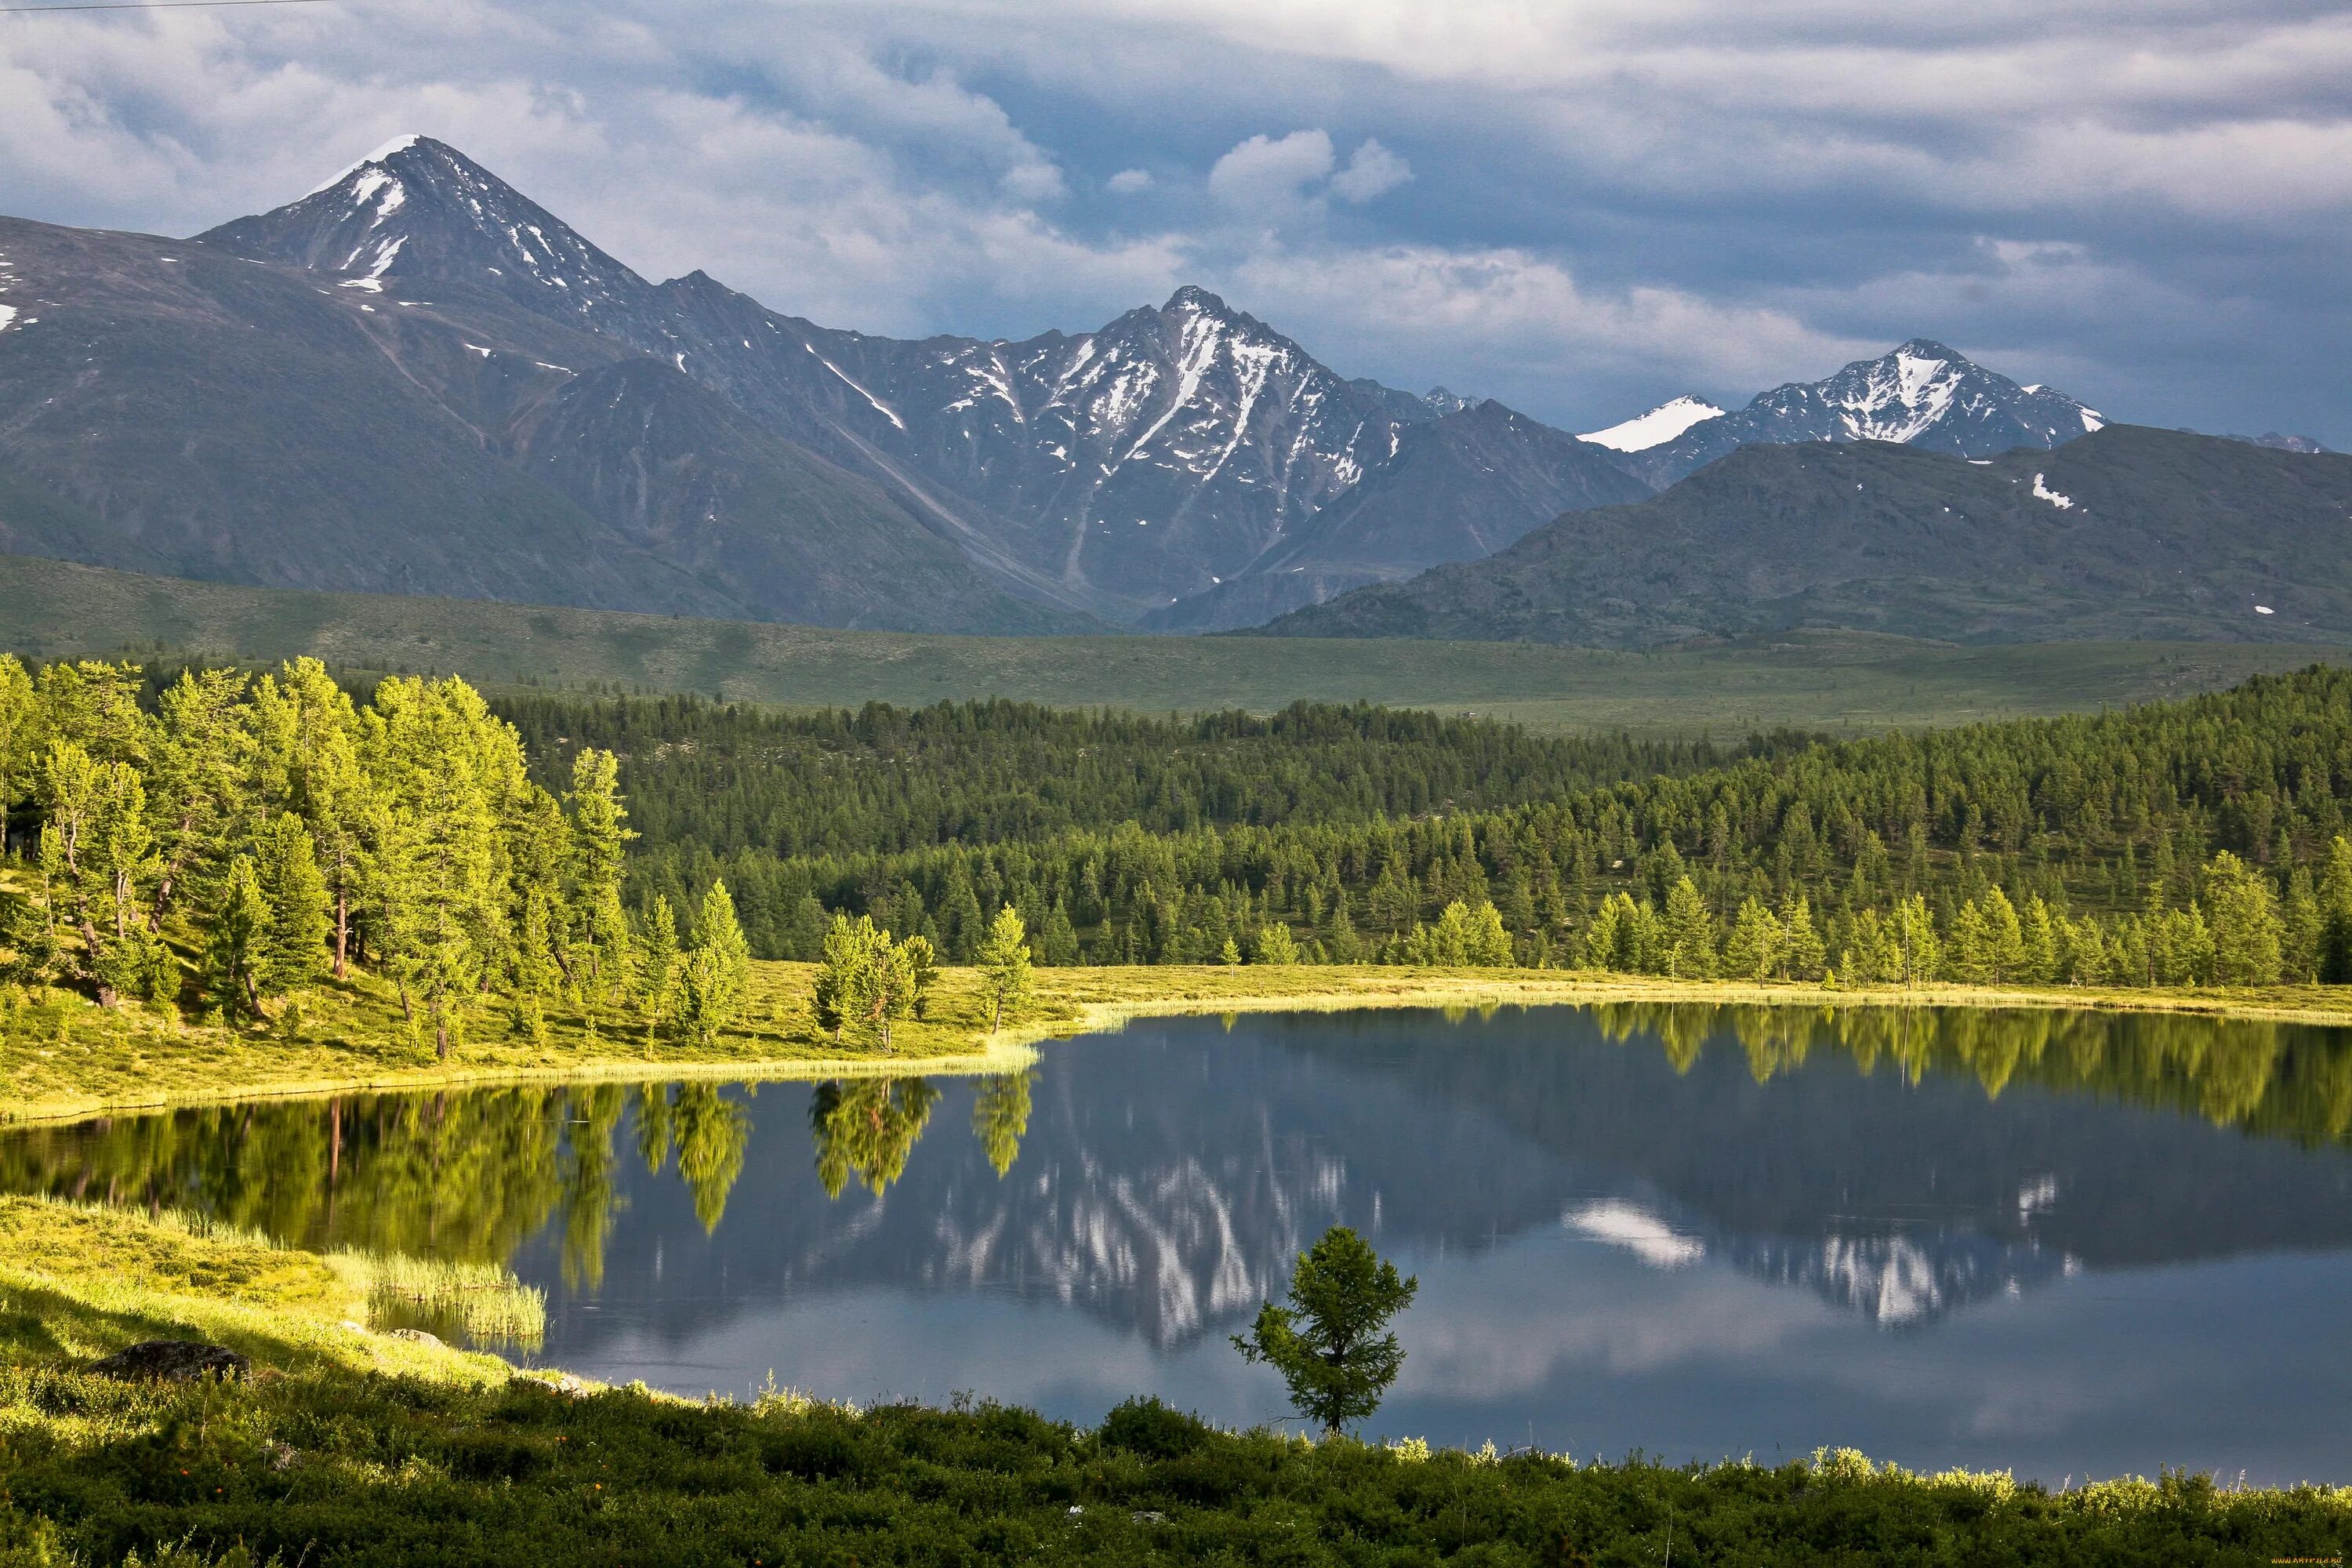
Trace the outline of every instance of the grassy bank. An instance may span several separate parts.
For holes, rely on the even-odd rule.
[[[428,1037],[408,1026],[389,992],[365,979],[327,988],[269,1027],[237,1032],[134,1007],[110,1013],[59,992],[35,997],[0,988],[0,1124],[219,1100],[533,1080],[815,1079],[869,1075],[999,1073],[1026,1066],[1037,1040],[1108,1030],[1144,1016],[1372,1008],[1566,1005],[1629,1001],[1849,1007],[1923,1006],[2085,1008],[2352,1026],[2352,996],[2342,987],[2290,986],[2232,990],[1932,987],[1859,990],[1514,970],[1420,970],[1379,966],[1133,966],[1039,970],[1037,993],[1021,1016],[992,1036],[977,972],[942,969],[925,1017],[900,1025],[892,1053],[842,1047],[816,1025],[809,1007],[814,965],[757,963],[748,1018],[709,1048],[688,1047],[617,1014],[552,1013],[543,1039],[521,1037],[495,1012],[479,1016],[448,1062],[436,1060]]]
[[[45,658],[112,654],[132,647],[269,662],[307,653],[353,669],[465,674],[479,685],[614,686],[798,706],[919,703],[995,695],[1058,705],[1160,711],[1238,708],[1269,711],[1298,700],[1373,702],[1509,718],[1546,730],[1625,729],[1640,734],[1738,733],[1782,726],[1853,732],[2102,708],[2204,691],[2342,654],[2323,645],[2097,643],[1968,647],[1844,631],[1808,631],[1743,642],[1633,653],[1525,644],[1297,638],[971,637],[878,633],[446,600],[269,590],[135,574],[23,557],[0,557],[0,647]]]
[[[348,1325],[349,1285],[322,1259],[173,1223],[27,1200],[0,1200],[0,1563],[653,1563],[693,1564],[1184,1562],[1329,1563],[1634,1564],[1674,1559],[1701,1563],[2260,1563],[2339,1555],[2352,1538],[2352,1490],[2220,1489],[2202,1478],[2116,1481],[2055,1492],[1999,1475],[1910,1476],[1843,1451],[1770,1468],[1738,1460],[1687,1468],[1522,1452],[1500,1455],[1221,1432],[1148,1403],[1129,1404],[1089,1430],[1005,1407],[841,1409],[782,1394],[748,1405],[596,1388]],[[141,1339],[170,1336],[224,1342],[253,1358],[252,1379],[223,1385],[121,1384],[87,1372],[89,1361]]]

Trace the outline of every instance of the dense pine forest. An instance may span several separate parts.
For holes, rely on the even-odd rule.
[[[32,669],[0,657],[0,977],[247,1020],[326,975],[361,965],[395,987],[404,1015],[446,1050],[452,1028],[500,1011],[528,1035],[552,1001],[624,1001],[693,1033],[729,1015],[744,955],[816,960],[839,915],[926,941],[944,963],[971,963],[1008,906],[1044,964],[1326,962],[1563,967],[1860,984],[1938,981],[2127,986],[2352,980],[2352,854],[2342,804],[2352,781],[2352,674],[2319,668],[2178,703],[1852,742],[1782,733],[1731,745],[1535,737],[1507,725],[1357,706],[1154,718],[987,702],[794,714],[676,700],[522,695],[488,702],[461,681],[395,678],[350,690],[311,660],[267,674],[63,662]]]
[[[814,959],[834,910],[929,936],[950,963],[969,959],[999,902],[1019,907],[1046,963],[1249,961],[1269,942],[1311,960],[1484,962],[1870,983],[1952,980],[2130,985],[2347,979],[2352,852],[2337,845],[2352,776],[2352,675],[2316,668],[2178,703],[1843,742],[1782,733],[1732,746],[1535,739],[1507,726],[1367,709],[1299,706],[1275,716],[1149,720],[985,703],[793,717],[683,701],[531,700],[504,704],[551,778],[570,747],[611,747],[639,828],[631,897],[684,906],[723,876],[760,954]]]

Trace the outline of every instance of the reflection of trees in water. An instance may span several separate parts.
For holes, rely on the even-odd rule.
[[[0,1140],[0,1190],[202,1212],[306,1247],[352,1246],[457,1260],[505,1262],[529,1236],[560,1216],[565,1279],[593,1290],[602,1281],[604,1250],[621,1207],[615,1141],[633,1093],[620,1085],[602,1084],[555,1089],[511,1088],[418,1096],[356,1096],[310,1102],[211,1108],[27,1131]],[[742,1165],[750,1118],[713,1083],[695,1083],[635,1090],[638,1152],[657,1173],[672,1153],[706,1229],[716,1226]]]
[[[2088,1093],[2198,1115],[2216,1124],[2305,1142],[2341,1142],[2352,1138],[2352,1039],[2340,1030],[2276,1022],[2162,1014],[2116,1015],[2086,1011],[1866,1006],[1827,1007],[1616,1003],[1593,1007],[1603,1036],[1621,1042],[1640,1035],[1656,1037],[1678,1071],[1688,1072],[1709,1040],[1728,1032],[1743,1049],[1758,1083],[1801,1068],[1814,1052],[1841,1052],[1866,1075],[1885,1068],[1916,1082],[1930,1074],[1973,1076],[1994,1099],[2014,1081],[2063,1093]]]
[[[921,1138],[940,1092],[926,1079],[872,1078],[823,1084],[812,1098],[810,1116],[817,1173],[828,1195],[838,1198],[853,1173],[877,1196],[902,1175],[913,1146]]]
[[[0,1137],[0,1190],[201,1212],[306,1247],[353,1246],[465,1261],[502,1262],[550,1220],[560,1220],[563,1277],[573,1288],[600,1289],[606,1248],[623,1205],[619,1147],[624,1121],[648,1174],[674,1169],[707,1233],[717,1228],[743,1167],[752,1122],[747,1109],[715,1081],[664,1085],[528,1087],[210,1108],[23,1131]],[[924,1079],[874,1079],[821,1086],[813,1098],[811,1116],[819,1174],[836,1197],[853,1174],[877,1194],[901,1175],[941,1092]],[[1029,1074],[984,1079],[974,1107],[971,1130],[1000,1175],[1013,1164],[1031,1111]]]
[[[1025,1133],[1033,1107],[1032,1091],[1034,1068],[1019,1073],[992,1077],[984,1080],[975,1100],[972,1115],[973,1131],[996,1174],[1002,1179],[1017,1158],[1021,1138]]]
[[[740,1105],[724,1097],[716,1082],[698,1081],[647,1087],[640,1091],[637,1132],[638,1152],[650,1174],[658,1174],[674,1150],[677,1172],[692,1195],[695,1211],[707,1234],[715,1230],[724,1213],[727,1199],[741,1169],[750,1132],[750,1115]]]

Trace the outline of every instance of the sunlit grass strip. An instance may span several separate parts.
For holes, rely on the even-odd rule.
[[[333,1321],[362,1314],[370,1327],[426,1326],[485,1344],[533,1349],[544,1340],[545,1295],[498,1264],[436,1261],[395,1253],[345,1247],[320,1255],[282,1243],[257,1230],[176,1208],[150,1213],[62,1198],[0,1198],[0,1252],[9,1261],[56,1275],[129,1289],[125,1301],[163,1291],[263,1300],[279,1310]]]
[[[809,1004],[815,966],[793,962],[755,963],[749,1016],[710,1047],[648,1038],[641,1022],[557,1013],[546,1045],[513,1039],[487,1026],[447,1063],[435,1060],[429,1043],[402,1042],[389,993],[371,979],[322,992],[301,1031],[233,1032],[184,1024],[139,1008],[112,1013],[54,992],[37,1002],[0,985],[0,1122],[79,1119],[107,1112],[249,1099],[320,1098],[346,1093],[523,1082],[825,1079],[866,1076],[1003,1074],[1032,1065],[1034,1041],[1115,1029],[1136,1018],[1185,1015],[1675,1001],[1838,1007],[1941,1006],[2156,1012],[2338,1026],[2352,1025],[2352,987],[2152,989],[1937,985],[1852,989],[1549,970],[1425,970],[1384,966],[1168,965],[1039,969],[1031,1005],[992,1035],[977,972],[942,968],[926,1019],[901,1025],[893,1054],[839,1045],[815,1024]]]
[[[402,1325],[398,1320],[413,1319],[446,1336],[451,1330],[476,1344],[535,1350],[543,1341],[546,1320],[545,1291],[526,1284],[502,1265],[446,1261],[345,1247],[326,1254],[327,1264],[362,1292],[367,1301],[371,1326],[380,1329]]]

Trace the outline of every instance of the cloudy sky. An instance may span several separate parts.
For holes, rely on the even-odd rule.
[[[457,144],[652,277],[700,268],[782,310],[869,331],[1004,335],[1088,327],[1193,280],[1264,318],[1347,374],[1496,395],[1552,422],[1590,429],[1685,389],[1734,399],[1924,334],[2135,421],[2252,433],[2276,427],[2352,447],[2352,7],[2292,0],[1857,3],[1829,0],[982,0],[828,5],[772,0],[332,0],[240,9],[0,16],[0,212],[179,234],[293,198],[395,133],[419,130]]]

